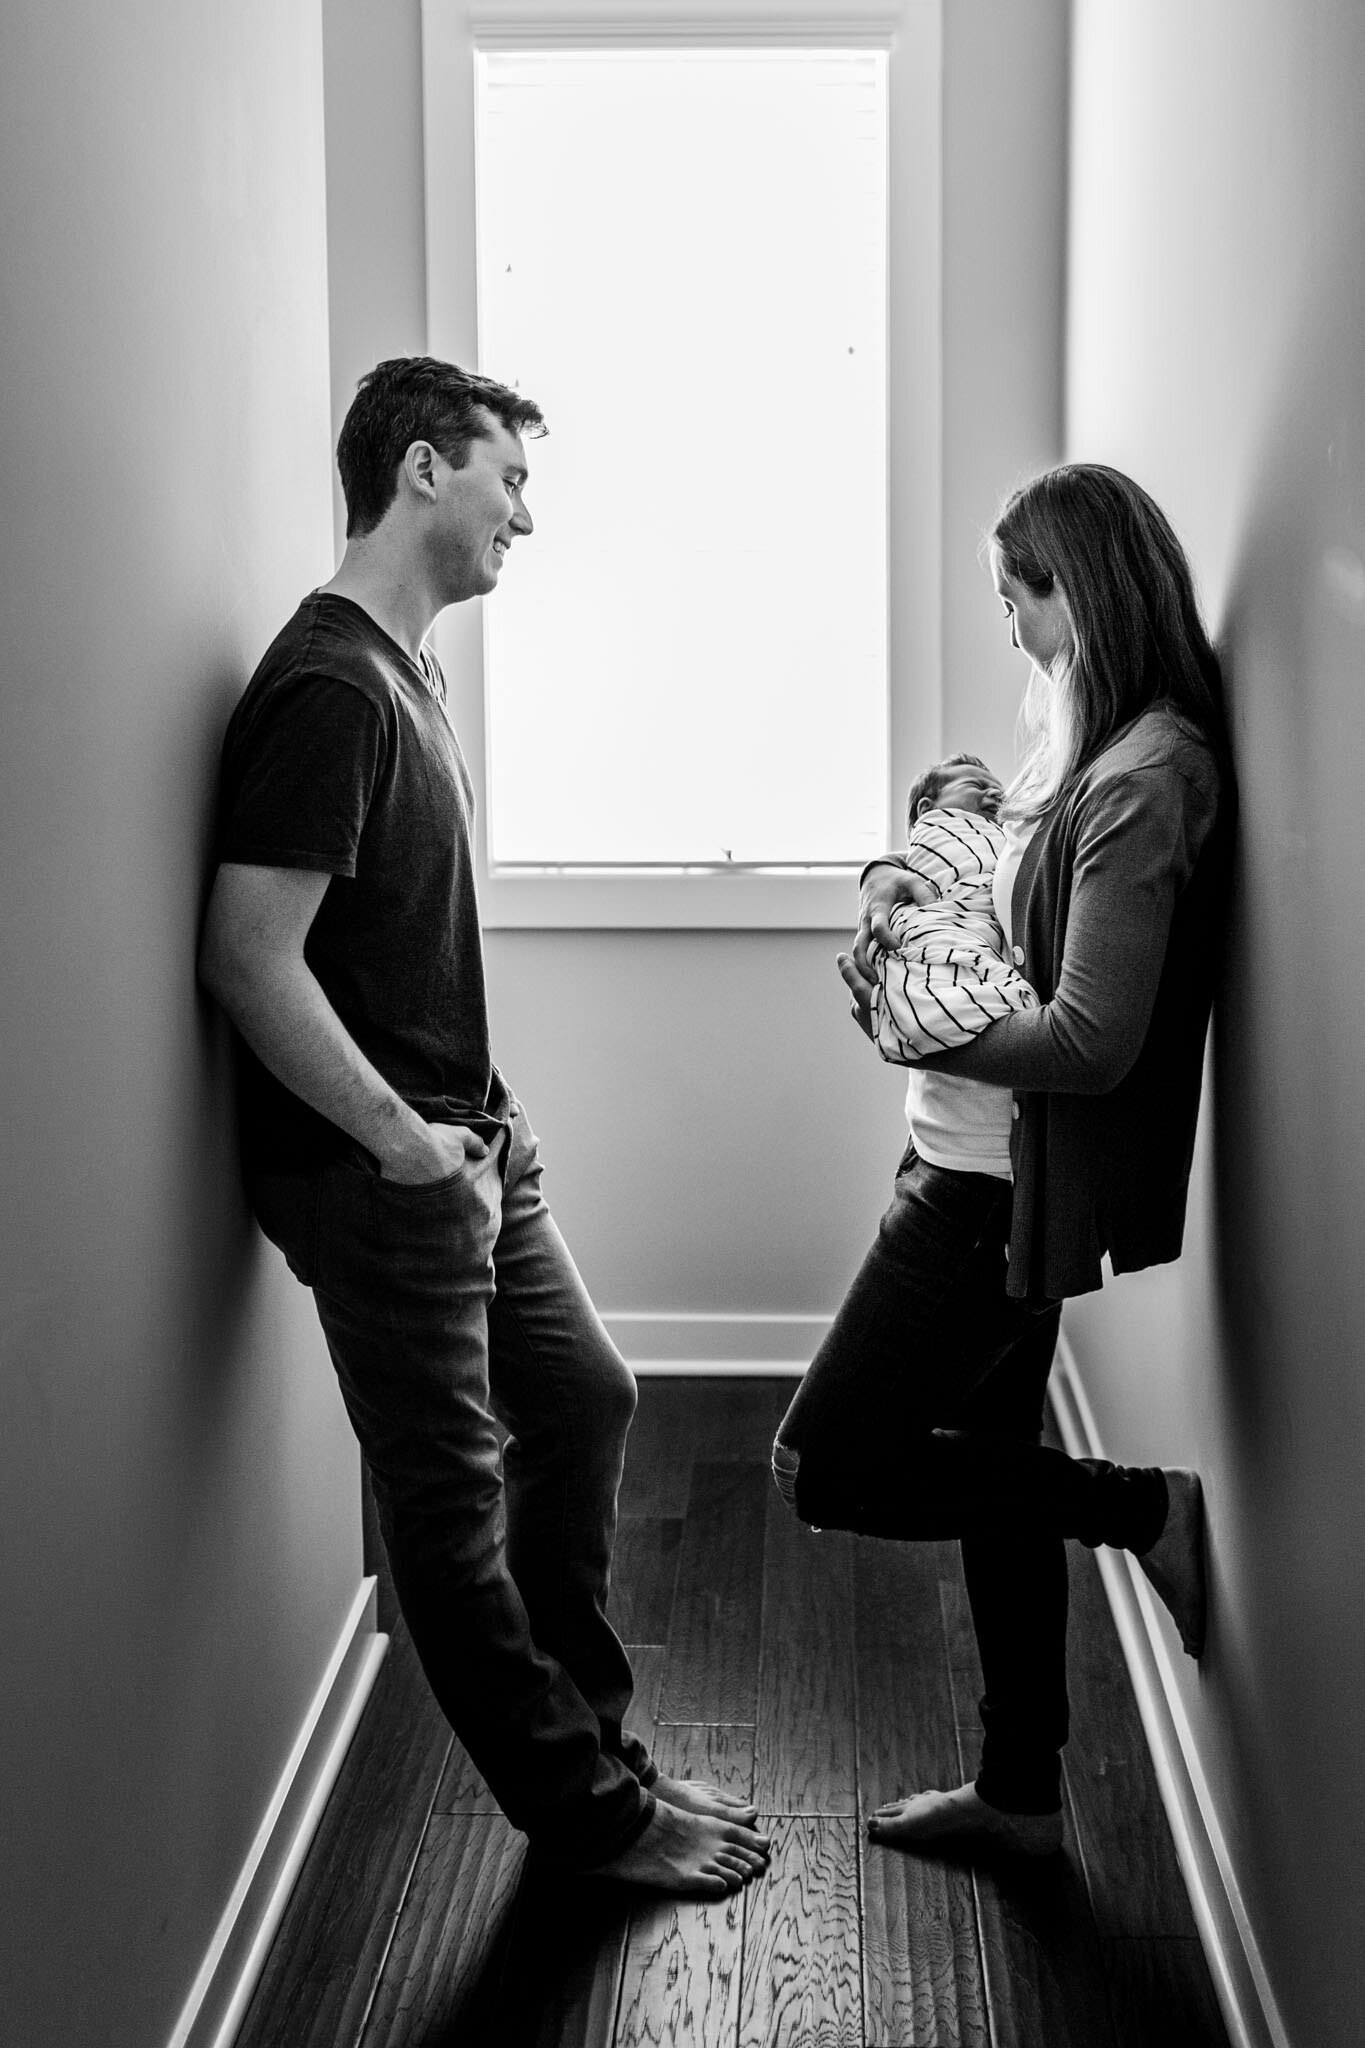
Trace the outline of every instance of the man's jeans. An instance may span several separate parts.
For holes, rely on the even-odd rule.
[[[1060,1805],[1060,1753],[1069,1730],[1065,1662],[1067,1576],[1064,1537],[1145,1550],[1157,1538],[1167,1509],[1162,1474],[1072,1458],[1040,1445],[1044,1397],[1060,1321],[1060,1302],[1010,1298],[1004,1289],[1012,1188],[1002,1179],[935,1168],[910,1149],[904,1157],[879,1234],[781,1424],[774,1447],[774,1476],[787,1504],[812,1525],[902,1539],[959,1538],[985,1684],[981,1707],[984,1736],[978,1791],[995,1806],[1018,1812],[1051,1812]]]
[[[435,1697],[508,1817],[551,1854],[584,1868],[609,1860],[639,1834],[654,1808],[645,1786],[656,1774],[642,1743],[622,1730],[633,1687],[629,1660],[605,1613],[625,1441],[636,1398],[634,1380],[605,1333],[543,1199],[535,1137],[517,1104],[501,1125],[477,1118],[490,1156],[437,1183],[406,1187],[383,1179],[364,1149],[303,1175],[253,1177],[250,1192],[261,1225],[314,1296],[343,1395],[370,1472],[399,1602]],[[500,1458],[494,1413],[510,1433]]]

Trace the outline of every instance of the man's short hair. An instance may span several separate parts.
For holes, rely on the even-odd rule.
[[[492,415],[510,432],[540,434],[546,430],[540,407],[509,387],[434,358],[415,356],[384,360],[361,379],[340,431],[336,455],[347,512],[347,538],[366,535],[378,525],[397,494],[398,472],[408,448],[416,441],[428,441],[455,469],[464,466],[472,440],[487,437],[487,415]]]

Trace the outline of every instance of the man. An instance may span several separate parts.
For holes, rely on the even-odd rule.
[[[641,1884],[711,1897],[739,1888],[767,1861],[753,1808],[716,1789],[664,1779],[623,1723],[633,1687],[628,1660],[604,1610],[633,1381],[597,1317],[542,1198],[534,1133],[491,1057],[471,849],[471,787],[426,635],[443,607],[492,593],[512,541],[530,534],[523,435],[544,430],[539,408],[510,389],[426,357],[385,361],[361,381],[336,450],[348,515],[346,552],[334,578],[307,598],[267,652],[232,719],[225,740],[218,868],[208,910],[199,971],[244,1040],[241,1101],[247,1182],[259,1222],[313,1293],[348,1410],[369,1466],[400,1603],[435,1696],[511,1820],[560,1862]],[[511,1431],[501,1460],[493,1413]]]

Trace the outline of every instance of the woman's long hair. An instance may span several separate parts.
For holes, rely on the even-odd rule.
[[[1005,572],[1040,597],[1059,589],[1070,619],[1075,647],[1047,673],[1035,669],[1022,709],[1025,760],[1008,793],[1008,815],[1035,817],[1059,798],[1114,736],[1147,708],[1163,703],[1223,755],[1226,741],[1220,666],[1199,615],[1190,568],[1180,543],[1156,503],[1125,474],[1105,466],[1078,463],[1059,466],[1034,479],[1010,496],[991,534]]]

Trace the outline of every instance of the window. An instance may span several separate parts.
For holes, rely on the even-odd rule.
[[[544,406],[550,436],[530,444],[528,503],[539,531],[513,552],[494,600],[446,613],[438,639],[479,794],[486,923],[848,924],[851,872],[887,844],[908,762],[931,754],[937,735],[937,103],[935,6],[881,0],[850,26],[847,11],[770,5],[731,29],[721,0],[694,27],[645,0],[620,0],[607,28],[565,0],[469,12],[453,0],[424,0],[430,348],[519,386]],[[895,687],[908,656],[916,690]]]
[[[552,431],[534,447],[528,498],[544,539],[514,553],[506,596],[485,615],[489,857],[494,865],[862,864],[886,844],[886,448],[885,53],[869,50],[654,49],[483,53],[478,60],[477,156],[480,360],[543,404]]]

